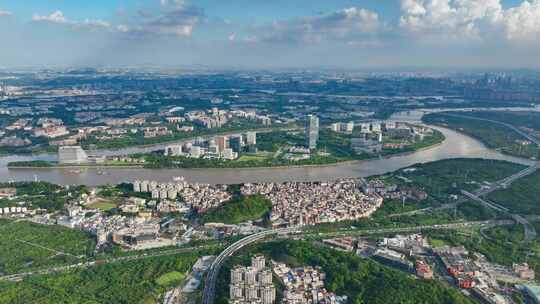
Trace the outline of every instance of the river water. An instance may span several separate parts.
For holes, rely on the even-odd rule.
[[[224,169],[153,169],[131,168],[92,168],[84,169],[79,173],[73,173],[73,169],[56,168],[8,169],[6,164],[13,161],[32,160],[55,160],[57,156],[48,154],[28,156],[12,156],[0,157],[0,181],[8,181],[39,180],[64,185],[83,184],[91,186],[117,183],[139,179],[145,179],[163,182],[171,181],[174,177],[183,176],[188,181],[193,182],[215,184],[232,184],[250,182],[320,181],[328,181],[342,178],[361,177],[386,173],[416,164],[452,158],[479,158],[509,161],[528,165],[534,163],[529,160],[508,156],[488,148],[480,142],[463,134],[445,128],[433,127],[445,134],[446,140],[441,144],[431,148],[410,154],[384,158],[319,167],[260,168]],[[400,121],[419,122],[425,112],[420,111],[398,113],[390,119]],[[161,148],[165,145],[155,145],[150,147],[140,148],[134,148],[112,151],[103,151],[100,153],[108,155],[145,152]]]

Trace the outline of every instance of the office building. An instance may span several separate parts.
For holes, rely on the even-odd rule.
[[[374,140],[364,137],[360,137],[358,138],[351,138],[351,148],[354,152],[358,154],[367,153],[369,154],[374,153],[378,153],[382,151],[382,144],[378,141],[380,140]]]
[[[244,144],[243,139],[241,135],[235,135],[230,138],[229,144],[231,149],[235,152],[240,152],[243,150]]]
[[[58,160],[60,164],[78,164],[85,163],[88,161],[88,157],[85,151],[79,146],[63,146],[59,148],[58,155]]]
[[[190,152],[190,157],[195,158],[200,158],[203,153],[202,148],[199,146],[192,146]]]
[[[305,130],[306,149],[307,148],[311,149],[309,150],[314,150],[317,148],[317,144],[319,139],[319,119],[317,116],[313,115],[308,115]]]
[[[255,132],[247,132],[246,135],[246,142],[248,146],[255,146],[257,142],[256,141],[257,133]]]
[[[216,143],[218,147],[220,152],[223,152],[224,150],[229,148],[229,138],[226,136],[220,136],[216,137]]]

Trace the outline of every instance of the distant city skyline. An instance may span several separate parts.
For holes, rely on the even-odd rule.
[[[420,67],[461,68],[465,67],[540,68],[537,57],[540,52],[540,0],[336,0],[332,1],[320,0],[275,1],[247,0],[218,1],[208,0],[118,0],[72,1],[32,0],[23,1],[0,0],[0,33],[2,40],[0,51],[0,67],[132,66],[151,66],[170,67],[200,65],[218,68],[298,68],[321,67],[333,68]]]

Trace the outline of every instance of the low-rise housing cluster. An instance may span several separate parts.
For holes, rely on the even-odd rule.
[[[368,217],[382,205],[384,199],[377,194],[366,194],[361,191],[357,180],[349,179],[332,182],[292,182],[282,183],[248,184],[243,185],[241,189],[242,193],[247,195],[260,194],[264,195],[272,201],[272,209],[270,219],[274,227],[312,225],[320,223],[327,223],[358,219],[364,217]]]
[[[324,240],[324,244],[333,248],[350,252],[354,252],[362,258],[370,258],[386,265],[409,273],[413,273],[422,279],[443,279],[460,288],[465,289],[486,303],[503,304],[511,304],[505,296],[506,288],[501,282],[507,284],[523,284],[519,286],[529,286],[534,289],[530,284],[535,278],[535,271],[526,263],[515,263],[510,266],[499,265],[488,261],[485,256],[476,252],[472,253],[462,246],[455,247],[445,246],[434,248],[429,243],[427,238],[420,234],[410,234],[382,238],[377,241],[361,238],[344,237]]]
[[[184,203],[188,205],[199,213],[203,213],[208,210],[219,206],[223,203],[230,200],[231,196],[227,190],[227,185],[213,185],[193,183],[188,183],[182,178],[176,178],[174,182],[164,183],[159,183],[155,181],[137,180],[133,182],[133,192],[151,193],[153,199],[169,199],[173,200],[180,198]]]
[[[361,181],[361,188],[364,193],[376,193],[387,199],[400,200],[407,197],[412,198],[418,200],[424,200],[428,198],[428,194],[424,191],[418,188],[414,187],[399,187],[394,184],[388,184],[383,181],[379,179],[373,179],[369,180],[363,179]]]
[[[272,268],[275,274],[285,287],[282,303],[291,304],[307,304],[311,303],[328,304],[336,304],[347,303],[347,296],[338,296],[333,293],[326,290],[324,281],[325,281],[327,275],[318,268],[308,266],[292,268],[283,263],[273,262]]]

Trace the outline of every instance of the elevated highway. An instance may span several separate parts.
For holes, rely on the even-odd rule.
[[[497,220],[495,221],[485,221],[463,222],[444,224],[429,225],[412,227],[388,228],[365,230],[352,230],[327,233],[316,233],[302,230],[299,228],[290,228],[270,230],[251,235],[238,241],[227,248],[214,260],[206,276],[202,302],[204,304],[213,304],[215,299],[216,287],[219,272],[225,260],[236,253],[240,249],[256,242],[261,241],[270,236],[277,235],[282,235],[286,237],[290,237],[296,235],[313,235],[329,237],[334,237],[343,235],[372,234],[389,233],[412,232],[418,232],[428,230],[463,229],[463,228],[508,225],[515,223],[510,220]]]

